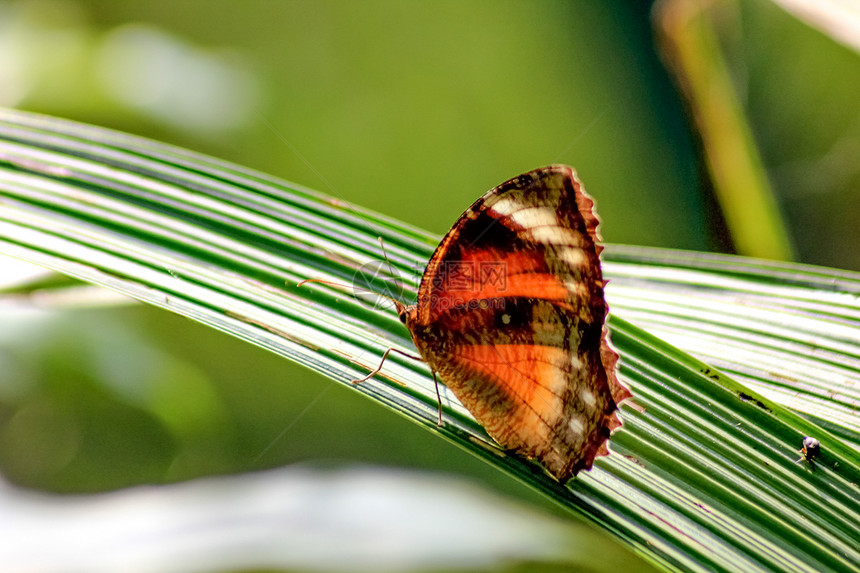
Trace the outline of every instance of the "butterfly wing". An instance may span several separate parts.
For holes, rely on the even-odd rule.
[[[420,352],[449,388],[501,446],[527,457],[536,458],[561,482],[590,467],[596,455],[606,454],[605,440],[620,423],[615,414],[616,404],[631,395],[614,377],[616,355],[609,346],[604,329],[607,308],[604,299],[596,220],[591,199],[583,191],[571,167],[552,165],[520,176],[492,189],[467,210],[437,248],[423,277],[417,305],[407,310],[407,325]]]

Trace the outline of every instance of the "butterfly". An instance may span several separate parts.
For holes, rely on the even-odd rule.
[[[490,190],[463,213],[435,250],[423,275],[415,305],[394,301],[400,320],[405,324],[422,358],[500,446],[516,454],[538,461],[562,484],[583,469],[590,469],[596,456],[609,454],[606,443],[612,431],[622,424],[616,414],[619,403],[632,395],[615,377],[617,354],[611,347],[604,325],[608,309],[604,297],[598,228],[593,201],[584,191],[572,167],[554,164],[513,178]]]

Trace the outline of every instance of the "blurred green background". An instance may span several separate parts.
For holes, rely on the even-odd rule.
[[[572,164],[598,203],[607,242],[729,252],[734,248],[700,158],[701,143],[685,113],[686,105],[657,53],[648,2],[328,1],[29,0],[0,2],[0,104],[119,129],[217,156],[314,188],[346,202],[368,207],[442,235],[479,194],[516,174],[554,162]],[[7,478],[26,486],[64,492],[95,491],[306,462],[325,466],[362,462],[456,472],[473,476],[500,490],[530,499],[531,494],[501,474],[488,476],[484,464],[348,390],[246,344],[164,312],[142,307],[30,311],[9,297],[0,309],[0,468]],[[720,45],[799,261],[860,270],[860,161],[860,67],[857,53],[764,0],[726,1],[715,22]]]

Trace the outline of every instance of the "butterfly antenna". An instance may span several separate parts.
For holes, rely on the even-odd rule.
[[[348,288],[348,286],[343,284],[334,282],[332,281],[328,281],[320,279],[306,279],[297,283],[296,287],[300,287],[307,283],[315,283],[324,284],[330,286],[344,288]]]
[[[306,279],[299,282],[296,286],[300,287],[308,283],[317,283],[344,289],[350,289],[348,285],[320,279]],[[378,293],[368,288],[361,287],[354,285],[352,285],[353,290],[358,289],[386,299],[392,302],[395,306],[400,302],[392,297]]]
[[[397,276],[396,270],[394,268],[387,253],[384,243],[383,238],[380,236],[378,239],[384,258],[386,262],[389,267],[390,273],[393,276]]]
[[[399,277],[396,270],[393,266],[388,255],[385,247],[383,238],[379,235],[378,239],[384,258],[386,262],[389,267],[390,275],[396,286],[396,282]],[[390,297],[385,297],[391,300],[395,300]]]

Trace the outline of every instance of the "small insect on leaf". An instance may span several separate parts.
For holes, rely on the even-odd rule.
[[[814,468],[814,460],[820,456],[820,444],[817,439],[810,437],[804,437],[800,451],[802,455],[795,463],[799,463],[805,461],[809,463],[811,468]]]

